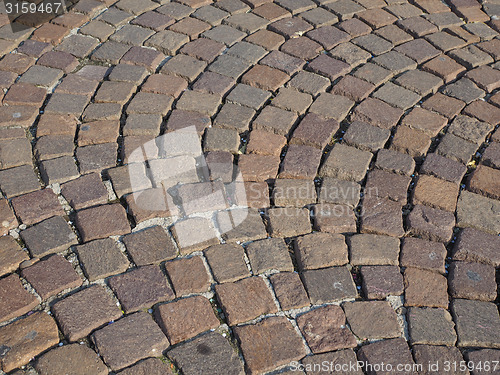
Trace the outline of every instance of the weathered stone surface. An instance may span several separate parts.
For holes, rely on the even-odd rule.
[[[106,239],[96,240],[76,247],[76,251],[86,276],[91,281],[98,280],[119,273],[123,272],[128,268],[129,263],[125,255],[122,253],[114,240],[108,238]]]
[[[388,301],[360,301],[358,302],[347,302],[342,305],[348,322],[354,334],[359,338],[363,340],[370,339],[378,339],[398,337],[401,335],[401,329],[399,325],[396,313]]]
[[[472,301],[461,299],[456,299],[452,301],[451,308],[454,319],[456,324],[456,328],[458,336],[458,347],[481,347],[500,348],[500,319],[497,307],[493,303],[478,301]]]
[[[115,371],[131,365],[141,359],[149,357],[161,355],[164,350],[170,345],[168,340],[150,316],[146,313],[139,312],[123,318],[116,322],[97,331],[93,334],[92,339],[95,344],[105,363]]]
[[[407,316],[409,327],[409,331],[412,344],[445,345],[450,346],[454,346],[457,338],[454,328],[455,324],[454,324],[450,313],[446,310],[439,308],[419,308],[413,307],[408,310]]]
[[[83,281],[74,269],[71,263],[61,256],[57,255],[54,255],[45,260],[40,261],[29,267],[22,269],[22,275],[35,289],[38,294],[44,299],[57,294],[66,289],[79,287]]]
[[[456,204],[459,192],[459,187],[457,184],[439,179],[435,177],[426,175],[420,175],[416,183],[413,194],[413,200],[414,204],[422,204],[441,209],[446,211],[455,212]]]
[[[113,235],[122,235],[130,232],[130,226],[124,208],[119,204],[111,204],[109,205],[104,205],[79,211],[76,213],[75,223],[82,238],[85,242]]]
[[[28,292],[23,286],[19,277],[15,274],[12,274],[0,280],[0,321],[3,322],[25,314],[37,306],[39,302],[35,295]]]
[[[56,303],[52,307],[52,311],[60,326],[62,331],[68,340],[72,342],[90,334],[93,330],[109,322],[121,317],[122,313],[112,298],[104,288],[105,287],[95,285],[75,293]]]
[[[448,242],[451,238],[453,233],[453,228],[455,225],[455,217],[452,213],[433,208],[420,205],[416,205],[407,218],[407,222],[410,233],[417,235],[429,240],[434,241]]]
[[[171,350],[167,353],[168,357],[175,361],[180,368],[185,374],[195,373],[199,373],[215,375],[222,372],[226,374],[237,375],[244,375],[244,370],[243,365],[240,360],[237,353],[226,338],[216,332],[211,332],[196,339],[188,343],[182,344]]]
[[[136,265],[141,266],[152,264],[158,264],[166,260],[174,258],[177,254],[177,250],[176,250],[172,240],[161,226],[153,226],[140,231],[135,232],[124,236],[123,240],[128,252]]]
[[[461,192],[457,205],[457,225],[462,228],[469,227],[475,228],[494,234],[498,234],[500,231],[500,215],[497,214],[500,212],[500,202],[495,200],[472,193],[465,190]]]
[[[315,232],[302,236],[296,238],[294,242],[295,255],[299,266],[302,270],[344,265],[348,262],[348,251],[344,236],[337,234]]]
[[[73,245],[78,243],[77,237],[65,219],[59,216],[54,216],[21,232],[21,236],[26,245],[29,249],[32,256],[37,257],[42,257],[48,254],[53,253],[61,252]]]
[[[347,299],[352,299],[357,297],[357,291],[352,276],[347,268],[342,266],[343,267],[333,267],[314,270],[307,270],[303,272],[301,276],[311,301],[314,304],[322,304]]]
[[[153,375],[171,375],[173,374],[171,366],[164,362],[158,358],[148,358],[118,373],[124,375],[144,375],[148,374]]]
[[[445,274],[445,261],[447,253],[446,249],[442,243],[424,240],[423,239],[407,237],[408,238],[404,238],[401,246],[400,265],[404,267],[411,267],[430,270]]]
[[[469,351],[465,353],[465,358],[469,361],[474,363],[478,363],[488,361],[495,361],[499,360],[500,351],[493,349],[482,349],[478,350]],[[481,373],[481,372],[486,373],[495,373],[494,367],[490,367],[490,369],[485,371],[473,370],[472,373],[473,375],[477,375]]]
[[[321,353],[341,349],[356,347],[356,341],[352,333],[345,325],[346,318],[342,309],[338,306],[330,305],[332,306],[321,307],[299,316],[297,319],[297,324],[304,335],[309,346],[314,353]]]
[[[402,366],[412,366],[414,362],[412,358],[411,353],[406,342],[403,338],[394,338],[394,339],[379,341],[362,347],[358,352],[358,360],[364,361],[372,365],[379,364],[384,362],[386,366],[390,365],[394,368],[399,365]],[[402,372],[402,374],[413,374],[410,370],[409,372]]]
[[[23,319],[17,321],[0,329],[0,347],[4,348],[2,357],[0,364],[2,370],[8,372],[28,363],[35,356],[55,345],[59,342],[59,337],[57,325],[51,317],[43,312],[38,312]]]
[[[363,266],[361,269],[361,274],[363,282],[362,285],[363,291],[368,299],[383,299],[390,295],[399,295],[403,294],[404,288],[403,281],[403,277],[398,267],[394,266]]]
[[[13,198],[11,202],[17,217],[20,218],[23,223],[27,225],[31,225],[53,216],[63,216],[65,213],[56,196],[53,190],[47,188],[42,190],[37,191]]]
[[[2,236],[0,239],[0,276],[2,276],[16,270],[20,264],[24,261],[29,259],[28,253],[24,252],[14,238],[10,236]]]
[[[239,340],[242,351],[250,374],[260,374],[279,366],[287,364],[292,361],[296,361],[302,358],[305,354],[305,349],[299,336],[289,321],[284,317],[271,317],[263,320],[258,323],[251,325],[240,326],[235,328],[235,333]],[[286,345],[281,344],[286,342]]]
[[[220,283],[235,281],[245,277],[250,276],[250,274],[244,259],[244,248],[237,244],[223,244],[219,245],[214,245],[205,250],[204,249],[204,254],[207,259],[208,263],[216,281]]]
[[[495,274],[495,269],[493,266],[479,263],[465,262],[454,262],[450,264],[449,275],[449,285],[450,293],[453,298],[476,299],[486,301],[492,301],[496,299],[497,293],[497,288]]]
[[[232,283],[228,283],[216,285],[215,288],[218,298],[223,308],[230,325],[236,324],[250,320],[264,314],[273,313],[277,311],[276,306],[268,289],[262,278],[258,277],[251,277]]]
[[[184,295],[195,293],[200,293],[207,292],[210,286],[210,281],[201,257],[193,256],[194,257],[178,259],[174,261],[165,263],[165,268],[169,276],[176,294],[178,297]]]
[[[337,233],[352,233],[356,231],[356,219],[352,207],[342,204],[335,204],[321,203],[313,206],[312,214],[314,226],[314,229],[322,232]]]
[[[259,211],[255,209],[240,209],[236,208],[228,211],[221,211],[217,213],[217,222],[222,234],[224,240],[231,243],[236,242],[244,242],[251,241],[268,237],[265,226]]]
[[[180,249],[180,254],[187,254],[197,250],[201,250],[211,245],[219,243],[215,230],[212,223],[206,219],[199,217],[193,217],[185,220],[176,222],[171,229],[173,235]]]
[[[350,259],[351,265],[398,265],[399,249],[399,239],[393,237],[371,234],[357,234],[349,238]]]
[[[270,231],[272,237],[291,237],[311,232],[311,226],[308,209],[304,208],[284,207],[286,208],[272,208],[267,211],[267,218]]]
[[[421,372],[425,375],[435,373],[435,371],[431,371],[427,368],[430,363],[437,364],[438,368],[444,368],[446,363],[459,363],[464,360],[459,349],[455,347],[427,345],[414,345],[412,349],[416,364],[423,365],[424,370]],[[460,369],[459,366],[455,372],[454,368],[452,373],[464,375],[469,374],[469,370]]]
[[[246,250],[253,273],[258,274],[274,270],[281,271],[293,271],[293,265],[290,257],[288,247],[282,238],[271,238],[257,241],[251,243],[247,246]]]
[[[167,281],[164,274],[161,271],[158,266],[151,265],[138,268],[130,271],[124,274],[112,277],[109,281],[109,285],[118,298],[123,310],[127,313],[150,307],[157,303],[165,301],[174,298],[174,294]]]
[[[338,350],[338,351],[319,354],[314,355],[305,357],[301,362],[306,368],[315,369],[321,368],[322,364],[328,363],[328,366],[332,365],[335,372],[334,373],[345,375],[359,375],[363,374],[361,368],[357,368],[357,366],[349,367],[352,363],[353,364],[357,363],[356,353],[351,349]],[[349,371],[339,371],[341,372],[335,370],[336,366],[338,370],[339,369],[349,369]],[[284,373],[287,375],[291,375],[296,372],[289,371],[291,372]]]
[[[464,228],[459,233],[453,249],[453,259],[472,262],[479,262],[489,264],[496,266],[500,265],[500,258],[498,253],[496,250],[500,244],[500,239],[498,236],[487,233],[471,228]]]
[[[214,314],[211,304],[205,297],[199,296],[195,296],[158,306],[155,310],[155,319],[169,339],[172,344],[176,344],[187,339],[194,337],[205,331],[214,329],[219,326],[220,322]]]
[[[359,182],[364,178],[370,162],[373,155],[370,152],[358,150],[358,149],[341,144],[337,144],[328,155],[326,160],[320,170],[320,175],[323,176],[335,177],[341,179]]]
[[[62,375],[68,372],[77,375],[85,375],[90,373],[98,375],[104,375],[108,374],[108,370],[102,361],[94,351],[85,345],[77,344],[70,344],[54,349],[43,355],[37,360],[36,369],[40,375]]]
[[[405,306],[422,306],[447,308],[448,306],[447,281],[445,277],[439,274],[430,271],[411,268],[406,268],[404,273],[405,293]]]
[[[282,310],[302,308],[310,304],[307,294],[298,274],[294,272],[284,272],[272,275],[270,277],[273,288]]]

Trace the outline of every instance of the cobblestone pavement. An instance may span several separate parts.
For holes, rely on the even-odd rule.
[[[500,91],[500,1],[464,0],[246,0],[81,0],[67,13],[41,25],[14,32],[3,9],[0,18],[0,100],[0,222],[0,373],[20,374],[184,374],[343,373],[347,374],[426,373],[475,374],[500,373],[500,323],[496,277],[500,261]],[[181,148],[174,139],[150,141],[163,134],[181,134],[193,124],[199,137],[193,147],[204,149],[206,181],[195,183],[184,169],[196,165],[193,156],[178,160],[177,168],[186,172],[187,183],[179,187],[170,207],[144,207],[138,197],[163,197],[161,170],[162,152]],[[215,215],[192,217],[206,202],[188,203],[213,190],[226,192]],[[232,182],[234,162],[243,176],[248,209],[229,207],[243,203]],[[132,151],[143,145],[147,164]],[[181,242],[181,234],[204,241]],[[244,221],[225,230],[243,212]],[[34,19],[26,14],[19,21],[29,25]],[[363,360],[363,367],[334,367],[353,364]]]

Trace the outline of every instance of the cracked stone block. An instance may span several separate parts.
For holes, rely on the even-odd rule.
[[[340,267],[332,267],[313,270],[307,270],[302,272],[301,277],[307,291],[312,304],[321,304],[338,301],[346,299],[355,299],[358,295],[352,276],[347,267],[342,266]]]
[[[357,302],[345,302],[342,306],[351,329],[356,336],[363,340],[370,339],[378,339],[400,337],[401,331],[396,313],[388,301],[359,301]]]

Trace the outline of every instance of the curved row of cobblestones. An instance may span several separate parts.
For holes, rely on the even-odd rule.
[[[497,269],[500,265],[500,43],[500,1],[441,0],[79,0],[67,14],[42,22],[27,14],[17,19],[12,29],[4,3],[0,4],[0,188],[0,374],[185,374],[343,373],[350,374],[431,373],[483,374],[500,372],[500,319],[498,310]]]

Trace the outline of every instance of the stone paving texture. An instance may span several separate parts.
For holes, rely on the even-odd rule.
[[[460,374],[491,374],[500,372],[484,365],[500,359],[499,273],[500,251],[500,0],[80,0],[71,2],[67,13],[37,23],[32,15],[21,16],[10,23],[3,2],[0,8],[0,375],[117,374],[313,374],[319,365],[353,363],[423,365],[403,373],[443,373],[445,361],[470,361],[484,366],[449,372]],[[366,367],[334,373],[357,374],[391,373]],[[439,371],[428,369],[428,363],[439,363]]]

